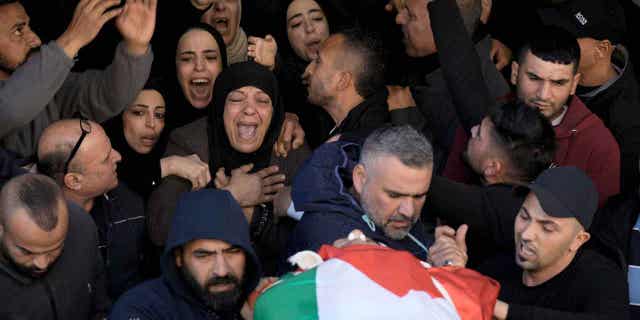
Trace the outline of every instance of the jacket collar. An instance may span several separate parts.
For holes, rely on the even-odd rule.
[[[25,286],[32,284],[34,281],[34,279],[27,276],[21,274],[15,270],[14,269],[6,260],[5,262],[5,258],[0,258],[0,272],[5,272],[8,276],[17,281],[21,284]]]
[[[569,136],[581,128],[581,124],[583,125],[588,117],[593,116],[593,114],[577,96],[572,96],[569,104],[568,109],[562,121],[558,126],[554,127],[556,134],[557,138],[561,138]]]
[[[362,123],[362,118],[366,113],[379,111],[380,112],[388,112],[386,101],[388,94],[387,90],[383,89],[368,97],[349,112],[344,120],[333,130],[332,134],[339,134],[356,130],[361,129],[362,125],[366,125],[366,123]]]

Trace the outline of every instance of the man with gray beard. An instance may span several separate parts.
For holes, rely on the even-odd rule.
[[[363,146],[343,141],[323,145],[317,149],[312,157],[298,173],[293,183],[292,196],[296,210],[305,212],[289,240],[288,256],[303,250],[318,250],[322,244],[331,244],[338,239],[345,238],[353,229],[360,229],[367,238],[395,249],[408,251],[420,259],[426,259],[427,249],[432,241],[424,225],[418,222],[431,182],[433,166],[433,152],[429,141],[410,126],[380,128],[367,137]]]

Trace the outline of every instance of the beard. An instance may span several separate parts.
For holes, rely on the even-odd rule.
[[[381,228],[386,236],[395,240],[401,240],[405,238],[417,221],[418,216],[413,218],[404,216],[404,215],[397,213],[391,215],[386,222],[380,220],[376,217],[382,217],[383,215],[375,205],[368,205],[374,201],[369,201],[367,194],[364,191],[361,197],[361,205],[366,214],[368,215],[378,228]],[[403,229],[393,228],[389,226],[393,222],[404,222],[408,224],[407,228]]]
[[[242,289],[242,285],[245,279],[238,279],[235,275],[229,274],[220,278],[216,276],[209,278],[203,286],[199,284],[189,269],[182,266],[181,271],[183,278],[188,284],[196,295],[203,301],[206,306],[219,313],[228,313],[238,311],[241,303]],[[232,284],[233,288],[229,290],[221,292],[210,292],[209,288],[216,285],[222,285],[225,284]]]
[[[32,278],[40,278],[45,275],[48,269],[42,270],[36,267],[28,267],[17,263],[9,253],[9,249],[8,249],[3,241],[0,241],[0,261],[6,264],[13,270],[22,275]]]

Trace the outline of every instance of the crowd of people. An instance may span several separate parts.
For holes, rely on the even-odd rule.
[[[396,313],[402,319],[636,319],[640,317],[640,99],[638,20],[640,0],[105,0],[0,0],[0,301],[0,319],[246,319],[387,319]],[[447,310],[396,301],[371,288],[368,297],[352,297],[333,283],[357,287],[358,258],[383,268],[364,274],[387,288],[418,282],[431,298],[448,297]],[[323,309],[302,302],[308,260],[321,259],[315,252],[349,261],[356,268],[331,279],[312,297]],[[462,304],[453,294],[455,286],[482,288],[457,291],[469,297]],[[415,270],[414,260],[430,270],[430,274]],[[296,292],[284,301],[279,293]],[[437,280],[412,279],[416,275]]]

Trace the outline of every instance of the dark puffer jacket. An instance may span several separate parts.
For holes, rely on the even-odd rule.
[[[339,141],[339,142],[324,144],[316,150],[311,158],[300,170],[294,181],[292,195],[293,202],[296,210],[305,212],[301,220],[297,225],[288,243],[287,257],[300,251],[307,250],[317,251],[324,244],[332,244],[335,240],[347,237],[352,230],[359,229],[369,238],[382,243],[393,249],[408,251],[422,260],[426,259],[426,250],[432,243],[432,237],[419,220],[410,231],[410,235],[401,240],[394,240],[386,236],[383,231],[367,221],[365,212],[359,202],[349,191],[352,185],[352,172],[359,158],[360,146],[354,143]],[[281,271],[286,271],[283,263]]]

